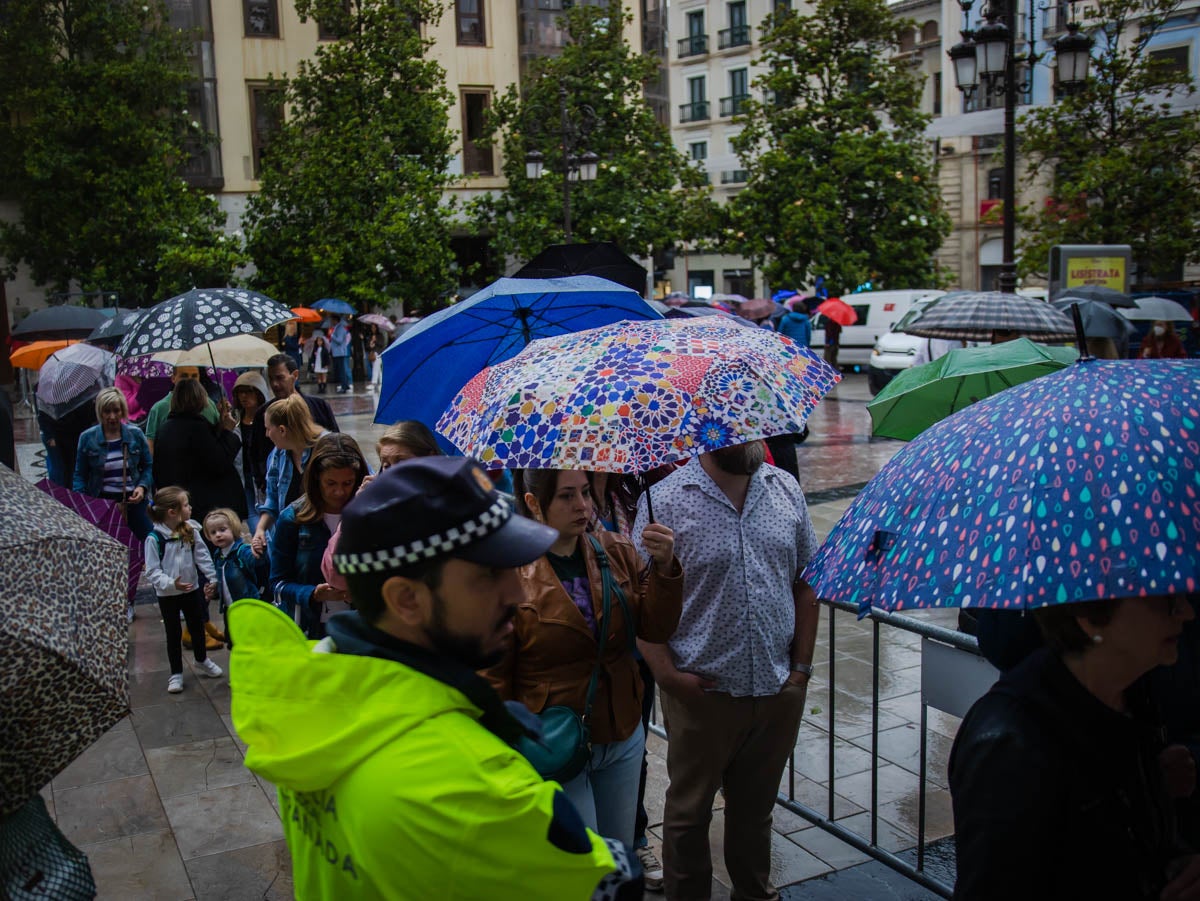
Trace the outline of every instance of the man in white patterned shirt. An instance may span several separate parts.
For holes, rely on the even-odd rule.
[[[801,488],[788,473],[764,463],[764,442],[755,441],[699,456],[652,488],[654,519],[674,530],[684,574],[684,607],[679,627],[668,645],[638,644],[659,685],[668,734],[668,787],[663,825],[665,890],[669,900],[709,899],[713,874],[708,836],[715,793],[723,786],[725,802],[725,861],[733,883],[733,899],[768,901],[780,897],[770,881],[771,822],[776,792],[795,741],[803,711],[819,617],[817,597],[800,575],[818,545]],[[633,534],[638,536],[648,520],[645,499],[641,501]]]

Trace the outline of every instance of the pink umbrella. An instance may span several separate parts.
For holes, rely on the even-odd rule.
[[[93,497],[64,488],[46,479],[42,479],[35,486],[129,549],[129,559],[127,575],[127,598],[131,603],[136,593],[144,558],[143,544],[134,535],[126,523],[118,504],[109,500]]]
[[[358,322],[374,325],[387,331],[394,331],[396,327],[388,318],[382,315],[373,313],[359,316],[357,318]]]

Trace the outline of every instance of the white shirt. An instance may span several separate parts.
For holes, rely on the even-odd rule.
[[[716,690],[738,697],[776,695],[791,671],[790,650],[795,628],[795,605],[792,589],[818,545],[802,490],[789,474],[766,463],[752,476],[741,515],[696,459],[692,460],[651,489],[655,519],[675,532],[675,551],[684,572],[684,602],[680,624],[669,643],[677,668],[716,680]],[[648,521],[645,499],[640,500],[633,532],[640,554],[649,559],[639,537]]]

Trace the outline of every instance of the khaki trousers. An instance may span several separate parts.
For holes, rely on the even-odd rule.
[[[709,831],[716,791],[724,787],[725,862],[733,884],[732,901],[774,901],[780,896],[770,881],[772,812],[784,769],[795,745],[807,689],[787,684],[777,695],[754,698],[709,693],[700,698],[681,699],[662,692],[662,705],[669,738],[667,760],[670,783],[666,795],[663,831],[664,888],[668,901],[707,901],[711,895],[712,865]]]

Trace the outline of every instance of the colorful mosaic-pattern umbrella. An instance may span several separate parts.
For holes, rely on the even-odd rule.
[[[820,596],[890,610],[918,607],[1028,608],[1106,598],[1196,591],[1200,558],[1200,362],[1179,360],[1107,361],[1089,359],[987,398],[929,428],[897,454],[862,491],[834,529],[805,574]]]
[[[577,468],[630,474],[755,438],[802,431],[810,412],[841,377],[812,352],[771,331],[744,328],[721,317],[625,323],[535,341],[514,358],[486,369],[468,383],[438,423],[438,430],[468,455],[476,456],[488,468]]]

